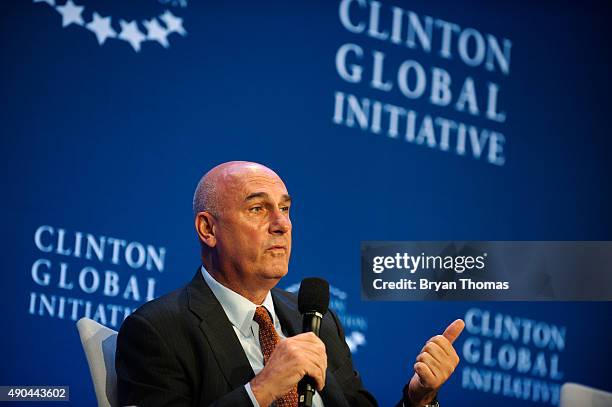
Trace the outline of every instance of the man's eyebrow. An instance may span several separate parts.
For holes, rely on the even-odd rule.
[[[256,192],[250,194],[245,198],[245,202],[249,202],[248,201],[260,198],[267,199],[265,198],[269,198],[269,195],[265,192]]]
[[[245,202],[259,198],[268,199],[270,198],[269,194],[265,192],[257,192],[249,194],[245,199]],[[291,202],[291,197],[287,194],[283,194],[281,198],[281,201],[286,202]]]

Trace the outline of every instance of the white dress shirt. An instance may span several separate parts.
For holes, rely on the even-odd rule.
[[[208,272],[202,265],[201,271],[205,281],[221,305],[227,316],[254,372],[256,375],[264,368],[264,360],[259,341],[259,326],[253,319],[257,305],[244,297],[219,283]],[[265,306],[271,315],[275,329],[282,340],[286,338],[282,331],[282,328],[276,315],[271,294],[269,291],[261,305]],[[246,383],[245,388],[252,402],[255,407],[260,407],[252,391],[249,383]],[[317,391],[313,399],[313,407],[324,407],[323,401]]]

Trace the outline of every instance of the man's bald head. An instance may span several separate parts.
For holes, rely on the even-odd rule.
[[[204,266],[217,281],[255,303],[260,305],[268,291],[288,272],[288,264],[291,252],[291,233],[292,227],[289,214],[291,203],[291,199],[283,182],[274,171],[258,163],[239,161],[233,161],[216,166],[203,176],[196,189],[193,201],[195,227],[201,244],[201,255]]]
[[[220,164],[208,171],[200,180],[196,188],[193,199],[193,207],[194,215],[204,211],[209,212],[215,216],[219,216],[223,208],[224,195],[231,186],[243,176],[247,174],[251,174],[260,172],[280,179],[274,171],[267,167],[259,163],[244,161],[232,161]]]

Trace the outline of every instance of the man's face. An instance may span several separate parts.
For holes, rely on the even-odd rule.
[[[221,267],[234,273],[242,279],[268,280],[273,279],[278,280],[287,274],[291,249],[291,222],[289,216],[291,201],[285,186],[281,179],[266,167],[248,166],[225,174],[220,185],[219,195],[220,209],[218,216],[216,235],[218,259]]]

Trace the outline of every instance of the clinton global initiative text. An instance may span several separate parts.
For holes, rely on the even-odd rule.
[[[333,122],[338,125],[364,130],[377,135],[383,134],[390,138],[461,156],[467,156],[500,166],[505,164],[504,146],[506,139],[501,131],[472,125],[460,120],[452,119],[446,114],[431,116],[412,109],[416,102],[428,103],[436,109],[446,109],[451,116],[462,115],[467,121],[480,116],[496,128],[507,122],[507,113],[500,108],[501,85],[491,80],[493,74],[505,82],[510,74],[512,41],[475,29],[394,6],[390,6],[374,0],[341,0],[338,11],[339,22],[345,30],[354,35],[354,40],[340,45],[335,56],[336,71],[343,84],[356,90],[372,92],[376,97],[364,97],[340,90],[335,90]],[[461,70],[460,78],[449,69],[448,60],[457,60],[474,72]],[[375,50],[357,42],[362,38],[377,41],[379,45]],[[399,98],[401,102],[387,103],[380,98],[388,96]],[[436,57],[443,65],[431,66]],[[384,48],[394,48],[392,53],[385,52]],[[419,61],[419,57],[426,57],[427,63]],[[479,71],[487,71],[486,75],[481,75]]]
[[[35,288],[29,292],[28,314],[43,317],[76,320],[82,317],[87,317],[106,325],[116,327],[141,303],[155,298],[156,276],[164,271],[166,250],[165,248],[117,238],[67,230],[47,225],[37,227],[33,237],[36,248],[42,256],[34,261],[30,269],[30,276]],[[112,304],[103,301],[112,298]]]

